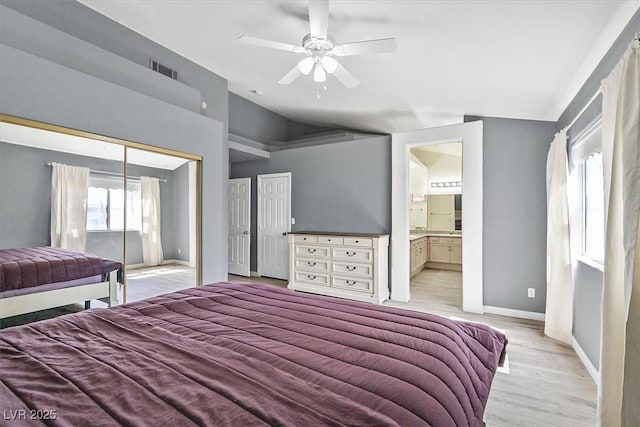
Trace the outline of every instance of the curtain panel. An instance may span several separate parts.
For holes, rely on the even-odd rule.
[[[53,162],[52,166],[51,189],[51,246],[67,249],[78,252],[86,252],[86,244],[87,202],[89,172],[89,168],[70,166]]]
[[[547,194],[547,293],[545,315],[545,334],[550,337],[561,341],[570,344],[572,339],[574,289],[571,274],[570,240],[569,229],[568,180],[567,138],[565,131],[557,133],[552,143],[548,154],[546,182]]]
[[[140,179],[141,185],[142,211],[142,239],[143,261],[146,266],[155,266],[163,263],[163,252],[161,240],[161,208],[159,179],[155,178],[142,176]]]
[[[640,216],[640,60],[639,41],[635,39],[609,77],[602,81],[603,104],[602,149],[604,178],[605,216],[605,256],[603,297],[600,378],[598,393],[598,424],[604,426],[636,426],[640,416],[640,317],[640,257],[638,227]]]

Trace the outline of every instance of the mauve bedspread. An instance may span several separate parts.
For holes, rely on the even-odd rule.
[[[80,253],[62,249],[49,247],[37,247],[33,248],[7,249],[0,250],[0,292],[37,286],[50,283],[69,281],[99,275],[106,277],[109,272],[122,269],[122,264],[116,261],[102,258],[92,254]]]
[[[218,283],[108,309],[97,309],[0,331],[0,404],[6,419],[24,409],[27,417],[47,414],[27,410],[54,411],[55,420],[41,421],[53,425],[247,426],[258,425],[312,426],[329,425],[376,426],[481,426],[489,389],[507,339],[487,326],[455,322],[442,317],[338,299],[299,293],[258,284]]]

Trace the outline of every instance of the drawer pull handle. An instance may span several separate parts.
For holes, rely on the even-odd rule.
[[[352,257],[356,255],[356,252],[355,251],[351,252],[353,251],[347,251],[346,254],[347,256]]]
[[[359,243],[359,240],[356,240],[355,243]]]
[[[315,253],[316,251],[316,249],[312,249],[308,248],[308,252],[311,253]]]
[[[347,280],[346,283],[348,286],[354,286],[356,283],[356,281],[354,280]]]
[[[318,263],[315,262],[308,262],[308,266],[314,266]]]
[[[346,269],[349,271],[355,271],[357,267],[355,266],[346,266]]]
[[[327,239],[329,243],[331,240],[331,239]]]
[[[307,275],[308,279],[313,280],[315,280],[317,276],[313,275]]]

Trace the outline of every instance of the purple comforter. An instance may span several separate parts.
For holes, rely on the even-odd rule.
[[[265,285],[221,283],[157,297],[110,309],[97,309],[0,331],[0,406],[9,414],[54,411],[53,425],[247,426],[260,425],[313,426],[327,425],[406,426],[482,426],[483,414],[493,376],[506,343],[505,336],[483,325],[455,322],[438,316],[295,292]]]
[[[47,247],[36,247],[34,248],[8,249],[0,250],[0,292],[37,286],[50,283],[54,283],[75,280],[93,276],[102,275],[104,279],[109,272],[122,269],[122,264],[112,260],[101,258],[95,255],[83,253],[79,253],[57,248]]]

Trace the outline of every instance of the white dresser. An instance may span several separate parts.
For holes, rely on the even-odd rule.
[[[367,235],[300,232],[289,233],[290,261],[290,280],[287,288],[296,290],[380,304],[389,297],[388,276],[388,255],[389,235]]]

